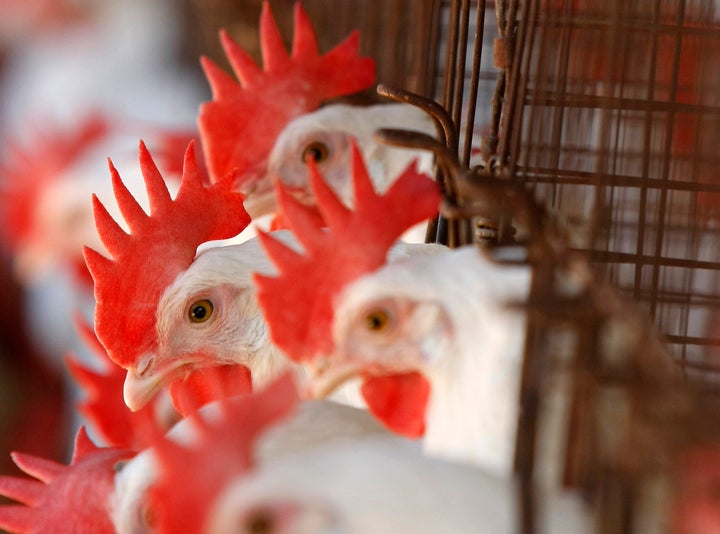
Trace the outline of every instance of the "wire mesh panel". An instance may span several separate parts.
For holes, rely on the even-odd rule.
[[[696,389],[678,389],[668,354],[632,301],[643,305],[686,375],[716,394],[720,363],[717,359],[720,250],[717,246],[719,186],[714,171],[718,143],[720,35],[711,2],[513,0],[491,3],[455,0],[441,4],[449,11],[443,39],[444,74],[435,94],[473,145],[481,137],[486,166],[477,177],[479,183],[506,180],[527,189],[552,216],[534,221],[558,220],[567,239],[533,250],[557,255],[544,261],[535,254],[535,272],[527,337],[515,464],[521,482],[520,531],[533,533],[537,526],[536,484],[545,482],[543,470],[555,459],[543,456],[546,437],[552,433],[566,455],[560,470],[563,485],[584,489],[598,515],[597,533],[662,531],[675,488],[670,479],[677,453],[712,439],[701,430],[713,419],[706,404],[695,399]],[[628,297],[627,302],[589,276],[577,295],[566,294],[561,281],[583,276],[571,265],[578,257],[589,259],[601,275]],[[469,39],[473,9],[486,10],[477,20],[492,21],[479,47]],[[556,337],[565,338],[565,356],[551,344]],[[564,419],[555,426],[558,399],[564,406]],[[467,165],[468,143],[461,141],[459,153]],[[493,90],[476,90],[483,78]],[[537,227],[541,240],[551,235]]]
[[[497,84],[498,71],[493,64],[493,40],[498,35],[494,1],[446,0],[439,2],[438,37],[436,60],[433,82],[433,98],[442,104],[451,115],[460,133],[460,157],[464,164],[469,164],[473,146],[476,151],[482,149],[482,144],[492,137],[493,111],[492,103]]]
[[[710,2],[700,0],[627,2],[623,1],[543,0],[518,3],[518,19],[528,21],[516,35],[512,85],[508,90],[499,154],[515,178],[531,186],[538,200],[555,211],[569,229],[573,246],[588,250],[613,284],[644,303],[687,373],[714,384],[718,365],[714,351],[720,340],[716,316],[720,293],[720,255],[717,212],[720,188],[715,172],[720,122],[720,33]]]
[[[328,11],[321,0],[302,2],[320,29],[321,50],[345,36],[355,26],[362,28],[364,52],[378,59],[378,81],[435,99],[452,119],[444,137],[467,186],[504,181],[530,192],[538,204],[518,206],[537,210],[527,218],[525,232],[541,237],[539,247],[519,233],[535,271],[531,295],[515,466],[521,482],[521,532],[534,532],[536,524],[535,488],[547,481],[582,489],[599,513],[598,532],[648,532],[647,526],[664,520],[662,489],[674,454],[703,423],[687,415],[695,411],[691,394],[673,389],[671,361],[644,317],[634,311],[633,300],[643,304],[686,374],[717,392],[720,375],[720,183],[714,175],[720,129],[720,32],[710,0],[523,0],[345,1]],[[473,201],[495,208],[492,188],[471,190],[465,197],[446,190],[445,201],[474,210]],[[624,301],[573,261],[588,258],[603,277],[629,297]],[[556,219],[567,233],[552,243],[543,225]],[[464,172],[477,154],[482,155],[476,174]],[[543,456],[548,435],[560,451]],[[467,242],[456,228],[456,245]]]

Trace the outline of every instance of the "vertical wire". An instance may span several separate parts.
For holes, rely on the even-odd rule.
[[[446,110],[452,110],[453,89],[455,82],[455,67],[457,55],[458,37],[459,9],[459,0],[452,0],[450,11],[450,18],[448,28],[448,35],[446,43],[447,49],[445,66],[446,66],[443,104]]]
[[[516,54],[517,64],[513,59],[513,70],[518,69],[513,74],[514,83],[510,86],[512,91],[513,87],[518,91],[513,100],[516,106],[520,106],[519,110],[514,108],[511,126],[511,145],[507,154],[508,158],[509,175],[514,179],[516,175],[517,159],[520,153],[520,145],[523,133],[522,128],[523,108],[525,101],[528,85],[532,53]],[[528,50],[529,46],[525,43],[533,43],[536,28],[537,2],[531,2],[529,7],[525,4],[523,8],[523,16],[531,18],[525,26],[525,32],[518,31],[517,47]]]
[[[437,64],[439,52],[441,17],[441,8],[442,0],[430,0],[429,38],[429,48],[430,52],[427,56],[425,68],[425,72],[429,74],[425,88],[426,92],[425,96],[433,99],[438,91],[437,84],[438,77],[437,68]]]
[[[678,0],[678,12],[676,21],[675,42],[669,99],[670,104],[668,108],[665,131],[665,145],[663,149],[663,155],[661,175],[662,180],[668,180],[671,154],[672,150],[672,137],[674,122],[674,103],[676,98],[683,30],[685,15],[685,0]],[[664,225],[668,199],[668,189],[664,186],[660,191],[658,214],[659,223],[655,238],[654,257],[658,258],[662,257],[665,231]],[[651,305],[651,316],[655,317],[659,284],[660,263],[655,261],[652,268],[651,291],[652,298]]]
[[[469,167],[474,130],[476,109],[479,85],[482,50],[482,45],[484,37],[484,26],[486,7],[486,0],[479,0],[476,15],[476,29],[473,47],[473,57],[471,78],[468,97],[468,107],[465,122],[465,134],[463,148],[461,158],[461,164],[465,167]]]
[[[540,403],[540,388],[543,360],[536,349],[541,333],[540,325],[535,321],[528,321],[521,374],[520,413],[518,419],[514,465],[519,477],[520,526],[519,531],[523,534],[533,534],[536,529],[536,506],[533,483],[535,463],[535,454]],[[522,4],[516,46],[513,54],[512,71],[509,88],[519,93],[511,103],[515,106],[520,105],[520,112],[515,111],[518,119],[512,121],[512,134],[514,141],[523,137],[518,130],[522,123],[521,119],[530,62],[530,51],[535,31],[538,4],[537,0],[528,0]],[[531,295],[543,294],[552,284],[552,270],[544,263],[533,269]],[[516,18],[517,2],[511,2],[506,23],[506,34],[512,34]],[[514,176],[516,164],[514,157],[509,159],[510,178]],[[506,225],[501,223],[500,232],[502,240],[503,229]],[[523,59],[522,77],[519,63]]]
[[[638,218],[638,231],[636,243],[636,254],[637,258],[633,294],[634,299],[640,299],[642,294],[644,265],[643,261],[644,253],[644,244],[648,221],[647,211],[648,199],[648,186],[647,181],[650,170],[652,125],[653,121],[653,113],[651,109],[647,109],[645,113],[644,138],[643,142],[640,199]],[[655,91],[657,62],[658,30],[660,22],[660,0],[655,0],[654,10],[651,34],[650,70],[648,76],[646,98],[649,102],[653,102]],[[655,319],[655,302],[650,302],[650,316]]]
[[[457,132],[460,128],[461,115],[465,78],[465,67],[467,51],[467,45],[469,17],[470,0],[461,0],[458,45],[456,62],[454,66],[455,70],[453,103],[452,110],[452,117]]]

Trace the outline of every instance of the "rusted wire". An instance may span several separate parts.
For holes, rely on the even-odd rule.
[[[463,148],[461,159],[461,163],[465,166],[469,166],[470,162],[475,121],[475,114],[477,103],[480,75],[480,69],[482,53],[482,45],[484,34],[484,24],[486,8],[486,4],[485,0],[480,0],[476,12],[475,26],[476,28],[473,46],[473,56],[472,60],[470,85],[468,95],[468,107],[465,120],[465,128]]]
[[[513,64],[500,76],[495,101],[501,103],[496,156],[491,163],[498,174],[522,183],[558,215],[577,209],[578,199],[584,204],[575,245],[562,253],[583,258],[609,274],[614,283],[648,306],[670,347],[678,348],[674,357],[639,345],[628,362],[642,357],[642,351],[657,353],[668,362],[680,362],[692,377],[705,376],[703,395],[720,369],[715,360],[704,360],[699,356],[720,345],[717,310],[720,303],[720,266],[716,223],[707,224],[702,208],[706,198],[720,199],[720,183],[705,177],[716,155],[706,147],[715,145],[720,129],[717,77],[709,77],[720,59],[720,32],[703,19],[690,19],[688,13],[707,13],[702,0],[591,3],[530,0],[516,3],[518,15],[512,16],[510,2],[496,3],[499,32],[505,37],[515,19]],[[607,458],[601,466],[597,454],[608,454],[608,449],[593,450],[593,427],[584,417],[605,401],[610,386],[596,369],[602,358],[602,316],[582,321],[578,315],[575,322],[578,346],[573,354],[591,382],[586,383],[576,374],[567,463],[567,482],[594,490],[601,519],[598,532],[634,532],[643,511],[637,505],[649,471],[629,471],[627,466]],[[567,304],[553,298],[552,279],[542,265],[536,267],[531,300],[546,298],[554,305],[539,323],[531,312],[525,359],[516,455],[521,484],[522,532],[533,532],[535,507],[531,486],[534,457],[533,445],[541,411],[542,370],[546,368],[542,328],[568,314]],[[629,365],[616,378],[635,404],[648,402],[637,391],[638,377]],[[697,321],[703,319],[718,330],[702,332]],[[662,423],[647,423],[657,432]],[[694,140],[689,149],[677,144]],[[686,63],[699,60],[700,68]],[[608,426],[602,417],[595,424]],[[688,87],[696,92],[689,98]]]
[[[425,136],[417,136],[408,138],[407,132],[401,131],[380,131],[376,134],[379,141],[402,146],[413,146],[413,139],[418,143],[417,148],[433,149],[424,147],[432,140],[432,147],[438,144],[451,154],[457,154],[457,131],[454,123],[446,109],[433,100],[410,92],[380,84],[377,88],[378,94],[390,99],[416,106],[430,115],[434,121],[439,142]],[[453,221],[449,222],[440,214],[429,223],[426,235],[426,242],[435,242],[454,247],[460,244],[458,225]],[[455,198],[454,184],[448,181],[449,171],[442,166],[447,162],[449,158],[441,158],[437,177],[438,183],[444,196],[450,198]]]

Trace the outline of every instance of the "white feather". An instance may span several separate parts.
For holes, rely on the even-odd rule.
[[[517,489],[513,480],[496,478],[480,470],[423,456],[413,442],[384,436],[364,439],[352,443],[326,444],[264,464],[260,468],[230,484],[209,511],[209,523],[205,534],[229,534],[250,521],[258,510],[283,527],[283,531],[296,533],[391,534],[401,533],[508,534],[518,531]],[[544,494],[540,499],[540,532],[557,534],[571,532],[580,534],[591,531],[589,515],[578,497],[572,494]]]
[[[530,270],[526,267],[510,267],[493,264],[474,247],[467,247],[430,257],[422,257],[386,266],[348,286],[339,299],[334,326],[334,337],[341,357],[365,358],[391,364],[392,358],[408,360],[426,375],[432,386],[426,414],[425,450],[432,455],[477,464],[496,474],[509,475],[511,471],[518,407],[520,374],[525,328],[525,315],[520,311],[509,309],[508,304],[523,302],[529,292]],[[394,300],[410,303],[413,324],[403,331],[403,339],[374,343],[373,338],[358,332],[364,323],[357,320],[376,303],[387,303]]]
[[[258,440],[255,456],[260,465],[274,462],[281,458],[297,455],[321,445],[337,443],[351,443],[368,436],[388,435],[386,431],[364,410],[326,401],[307,401],[300,404],[294,414],[271,428]],[[150,531],[146,519],[146,509],[148,505],[147,493],[159,474],[155,454],[151,448],[139,454],[120,468],[115,477],[115,487],[110,504],[112,519],[118,534],[137,534]],[[192,443],[197,437],[197,429],[189,420],[185,419],[176,424],[167,434],[168,438],[183,444]],[[219,416],[218,404],[210,404],[200,409],[200,416],[211,420]]]
[[[295,193],[307,204],[315,203],[309,184],[308,170],[305,161],[305,153],[308,147],[322,145],[326,155],[316,165],[326,182],[346,205],[352,206],[353,198],[350,171],[351,140],[355,140],[377,191],[384,192],[415,159],[418,164],[418,171],[434,176],[434,160],[430,152],[393,146],[380,143],[373,138],[375,131],[382,128],[399,128],[422,132],[432,136],[436,135],[434,123],[429,116],[417,108],[407,104],[390,104],[362,107],[334,104],[299,117],[290,122],[279,135],[269,155],[266,176],[252,186],[245,204],[248,211],[254,218],[276,210],[273,183],[276,179],[295,189]]]

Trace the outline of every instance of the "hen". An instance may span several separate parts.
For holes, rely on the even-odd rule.
[[[508,267],[494,264],[473,247],[384,266],[385,255],[391,242],[408,227],[407,213],[416,209],[428,218],[437,208],[439,198],[435,188],[418,189],[405,200],[396,194],[419,177],[405,174],[384,196],[374,192],[368,176],[356,167],[353,176],[356,190],[354,211],[346,209],[315,171],[311,179],[321,212],[329,224],[329,232],[323,232],[304,207],[287,193],[280,194],[281,205],[293,231],[306,249],[305,256],[290,252],[283,245],[263,235],[263,242],[281,274],[276,277],[256,276],[259,299],[275,342],[295,361],[310,362],[316,373],[315,387],[324,394],[347,377],[359,375],[363,378],[362,392],[370,410],[390,428],[409,437],[424,436],[424,448],[436,455],[476,463],[503,475],[511,472],[525,326],[524,312],[508,307],[526,301],[531,272],[526,266]],[[387,220],[379,220],[377,213],[384,213]]]
[[[287,377],[271,384],[266,390],[253,395],[221,402],[210,414],[207,408],[184,424],[193,434],[182,439],[160,440],[153,450],[157,480],[146,490],[157,530],[162,533],[178,532],[185,529],[210,534],[275,530],[302,533],[337,531],[357,533],[372,532],[476,532],[509,533],[515,531],[515,487],[511,482],[498,479],[477,470],[424,457],[413,443],[375,430],[351,439],[316,441],[310,446],[257,461],[267,435],[280,429],[293,419],[297,401]],[[573,495],[546,495],[543,499],[545,514],[543,532],[589,532],[589,518],[580,501]],[[315,416],[315,424],[294,428],[279,435],[311,434],[325,424]]]
[[[324,100],[360,91],[374,83],[375,69],[373,59],[358,56],[359,35],[356,31],[329,52],[320,55],[314,30],[299,2],[295,4],[295,23],[292,52],[288,54],[268,3],[264,1],[260,21],[261,46],[264,64],[262,69],[254,63],[248,54],[223,31],[220,36],[223,47],[237,80],[230,76],[207,58],[202,58],[201,62],[212,91],[212,100],[201,105],[198,123],[205,157],[212,182],[236,169],[236,187],[248,188],[250,184],[261,176],[269,153],[279,133],[290,120],[302,114],[315,110]]]
[[[228,399],[210,404],[176,424],[164,438],[185,447],[203,442],[200,453],[209,455],[198,467],[202,469],[205,462],[218,455],[222,471],[215,471],[215,476],[221,479],[232,476],[235,472],[231,466],[231,454],[243,454],[243,444],[253,420],[268,425],[253,446],[252,459],[262,465],[314,448],[321,444],[340,443],[352,443],[363,437],[387,435],[387,433],[367,411],[328,401],[298,401],[292,381],[287,375],[270,383],[266,388],[239,399]],[[147,529],[148,519],[156,515],[154,509],[165,504],[152,503],[151,495],[161,473],[157,447],[150,447],[125,464],[116,474],[112,504],[113,520],[118,534],[130,534]],[[216,390],[213,396],[219,398],[224,396],[221,372],[211,369],[209,373],[209,387]],[[177,387],[179,396],[195,394],[182,383]],[[202,507],[207,504],[199,498],[197,506],[193,506],[194,512],[205,513]],[[165,489],[175,495],[180,488],[169,487]],[[234,419],[228,420],[228,411],[235,414]],[[279,405],[284,414],[276,413]],[[168,447],[161,444],[161,452]],[[208,428],[214,429],[208,437]],[[203,492],[203,498],[210,497]]]
[[[145,146],[140,143],[140,164],[148,194],[151,214],[147,215],[123,183],[116,169],[110,164],[115,197],[132,233],[127,234],[111,216],[97,197],[93,196],[96,222],[100,236],[112,259],[107,258],[89,247],[84,248],[86,262],[95,282],[95,330],[110,359],[128,371],[128,381],[139,380],[151,373],[183,372],[172,361],[156,359],[157,339],[155,310],[165,290],[193,261],[198,245],[207,241],[232,237],[248,225],[249,219],[242,206],[243,196],[231,190],[232,175],[210,187],[203,186],[201,174],[196,166],[192,142],[186,153],[181,184],[175,200],[171,199],[167,186]],[[211,311],[204,302],[191,303],[188,319],[196,324],[209,320]],[[247,389],[249,376],[239,368],[228,369],[241,391]]]
[[[319,375],[314,385],[317,394],[325,394],[347,377],[358,375],[365,377],[364,393],[395,404],[383,415],[391,429],[397,420],[401,421],[396,430],[403,431],[402,420],[412,413],[424,423],[423,446],[432,455],[473,463],[500,474],[510,474],[512,470],[524,343],[525,313],[511,306],[525,301],[529,292],[530,270],[524,266],[511,267],[494,264],[472,246],[434,257],[414,259],[399,265],[388,265],[348,285],[339,296],[334,312],[332,332],[333,350],[327,362],[318,363]],[[410,384],[422,382],[417,377],[409,380],[416,373],[428,381],[429,392],[426,400],[409,390]],[[413,405],[405,406],[407,413],[400,413],[394,396],[416,399]]]
[[[498,478],[479,470],[423,456],[413,444],[403,440],[384,437],[315,448],[298,455],[281,459],[230,482],[210,509],[207,532],[214,534],[236,533],[239,524],[242,533],[253,533],[258,524],[269,524],[288,532],[316,533],[331,532],[392,534],[397,532],[430,533],[446,532],[474,534],[510,534],[518,531],[517,488],[512,480]],[[590,515],[577,495],[546,493],[537,501],[543,510],[538,526],[538,533],[551,534],[592,532]]]
[[[319,110],[299,116],[289,123],[278,136],[268,158],[267,173],[263,178],[254,183],[245,206],[253,218],[277,211],[273,181],[278,180],[306,205],[315,205],[309,182],[306,159],[312,159],[326,181],[347,206],[352,204],[352,189],[349,171],[351,139],[359,148],[377,190],[383,193],[414,159],[419,161],[419,171],[429,175],[434,173],[432,155],[428,152],[394,147],[377,142],[373,136],[375,131],[381,128],[400,127],[435,136],[435,127],[431,118],[418,108],[407,104],[393,104],[364,107],[332,104]]]

